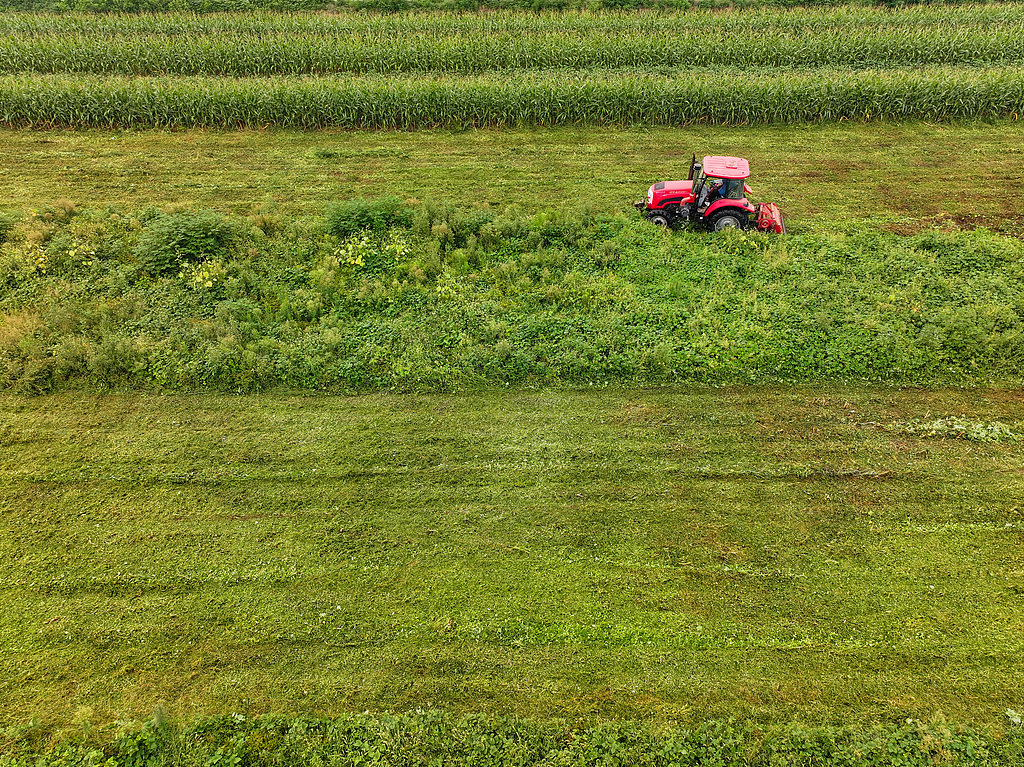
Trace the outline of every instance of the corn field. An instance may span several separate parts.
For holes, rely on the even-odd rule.
[[[230,128],[261,127],[397,129],[540,126],[572,124],[624,124],[681,125],[704,123],[732,125],[874,119],[958,119],[983,115],[1015,117],[1024,112],[1024,68],[939,68],[928,70],[874,70],[830,73],[789,73],[769,78],[721,77],[709,74],[676,78],[629,71],[589,76],[570,71],[519,72],[512,76],[363,77],[234,79],[201,77],[155,78],[43,76],[5,76],[0,79],[0,122],[5,126],[43,128],[207,127]]]
[[[96,14],[0,13],[0,35],[91,35],[103,37],[139,35],[192,36],[236,34],[246,36],[283,33],[301,35],[363,34],[378,37],[408,35],[420,32],[434,37],[475,35],[502,32],[530,35],[546,31],[563,31],[576,37],[601,32],[625,35],[635,31],[663,35],[680,31],[699,31],[714,27],[734,33],[763,31],[770,29],[798,32],[892,28],[985,27],[1006,27],[1022,23],[1024,7],[1017,3],[912,5],[896,9],[862,6],[772,8],[730,12],[693,10],[685,12],[644,13],[624,12],[523,13],[518,11],[494,11],[480,14],[442,12],[386,15],[279,13],[266,12],[197,14],[192,13]]]
[[[239,16],[98,17],[8,16],[0,20],[0,72],[75,73],[143,75],[209,75],[247,77],[341,73],[441,72],[473,73],[497,70],[556,68],[591,69],[662,67],[866,67],[959,64],[1024,64],[1024,5],[1007,8],[965,7],[950,9],[944,18],[931,9],[895,13],[876,10],[753,12],[716,17],[704,12],[663,16],[592,14],[532,17],[524,14],[403,16],[395,18],[281,15]]]
[[[429,127],[518,126],[572,124],[752,124],[877,119],[947,119],[1017,117],[1024,111],[1024,3],[1002,5],[919,7],[891,10],[857,7],[732,12],[527,14],[512,12],[469,14],[435,13],[396,15],[229,14],[97,15],[0,14],[0,124],[13,127],[251,127],[277,125],[311,129],[326,127],[409,129]]]

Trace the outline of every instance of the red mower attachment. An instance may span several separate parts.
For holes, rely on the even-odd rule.
[[[771,232],[782,234],[786,233],[784,218],[780,210],[775,203],[757,203],[756,224],[757,231]]]

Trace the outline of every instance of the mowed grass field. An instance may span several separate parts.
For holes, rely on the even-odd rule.
[[[1019,234],[1024,228],[1018,202],[1022,195],[1020,125],[1014,120],[971,123],[852,123],[794,126],[651,128],[559,128],[511,131],[496,130],[395,132],[315,131],[0,131],[4,168],[0,183],[3,207],[13,211],[40,210],[58,200],[69,200],[81,208],[107,206],[122,209],[202,207],[242,216],[269,204],[289,218],[322,216],[330,201],[389,195],[465,206],[487,205],[499,211],[512,204],[525,213],[584,205],[610,215],[628,211],[654,181],[685,177],[691,155],[720,154],[746,156],[751,162],[753,199],[777,201],[794,231],[831,230],[850,220],[871,219],[896,230],[916,230],[936,224],[979,226]]]
[[[106,722],[147,716],[160,704],[174,716],[436,708],[545,717],[695,721],[734,716],[765,723],[898,721],[935,716],[998,728],[1006,709],[1024,706],[1023,462],[1019,443],[930,436],[920,425],[952,416],[979,427],[999,422],[1019,432],[1024,415],[1020,392],[810,389],[519,391],[442,396],[303,397],[84,395],[0,398],[0,600],[0,707],[7,721]]]

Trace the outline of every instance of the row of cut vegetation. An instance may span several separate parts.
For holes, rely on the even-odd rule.
[[[302,11],[325,11],[333,13],[343,10],[376,14],[397,14],[407,11],[455,12],[459,13],[504,10],[528,11],[536,13],[549,12],[610,10],[615,12],[649,10],[664,12],[691,12],[697,10],[719,11],[741,9],[845,6],[850,0],[333,0],[329,3],[325,0],[0,0],[0,11],[43,12],[133,13],[186,12],[202,14],[219,13],[250,13],[255,9],[289,12]],[[882,7],[902,7],[920,4],[942,6],[974,4],[974,0],[912,0],[909,4],[904,0],[874,0],[870,4]]]
[[[112,766],[145,764],[174,765],[295,765],[326,764],[379,766],[445,764],[453,767],[504,764],[573,767],[597,764],[660,766],[730,765],[736,767],[796,767],[800,765],[871,767],[987,764],[992,767],[1017,764],[1024,750],[1019,728],[1003,738],[937,721],[911,721],[862,729],[795,725],[761,734],[739,723],[713,721],[692,729],[674,728],[655,732],[648,726],[631,722],[611,722],[582,726],[483,716],[454,717],[434,710],[402,715],[353,714],[333,719],[307,717],[249,719],[239,714],[203,720],[183,728],[160,714],[143,724],[122,723],[122,731],[112,738],[88,731],[48,742],[36,728],[26,728],[14,738],[14,754],[2,762],[9,767],[39,767],[100,764]]]

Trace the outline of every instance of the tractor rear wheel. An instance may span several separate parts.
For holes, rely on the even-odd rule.
[[[739,213],[731,210],[723,210],[715,213],[709,221],[709,230],[715,232],[733,228],[741,229],[745,228],[745,224],[744,220]]]

